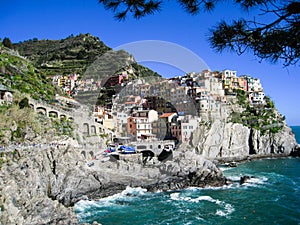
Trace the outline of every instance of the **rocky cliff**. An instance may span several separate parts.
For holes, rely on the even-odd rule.
[[[275,119],[271,125],[265,126],[261,125],[256,127],[250,127],[246,124],[231,122],[232,114],[232,110],[225,109],[220,111],[218,116],[206,123],[201,123],[200,125],[194,133],[190,144],[195,148],[197,153],[212,160],[225,161],[230,161],[235,160],[239,161],[251,158],[273,157],[288,156],[296,148],[297,144],[295,137],[290,127],[289,128],[281,118],[279,124],[275,117]],[[273,111],[275,115],[279,115],[276,109],[268,110],[269,111]],[[262,120],[258,116],[254,118],[255,122]],[[266,120],[274,119],[274,116],[268,116]],[[242,107],[236,107],[240,112]]]
[[[80,153],[82,149],[76,149],[70,146],[65,147],[50,147],[45,150],[17,150],[10,152],[1,152],[0,193],[0,220],[2,224],[77,224],[78,222],[72,207],[76,202],[82,199],[93,199],[106,196],[111,195],[123,190],[128,186],[139,186],[146,188],[150,191],[176,189],[183,188],[189,186],[217,186],[224,185],[226,181],[221,172],[214,164],[200,156],[188,151],[174,154],[174,160],[162,163],[153,159],[144,164],[120,161],[115,162],[107,161],[96,161],[94,166],[88,167],[85,161]]]

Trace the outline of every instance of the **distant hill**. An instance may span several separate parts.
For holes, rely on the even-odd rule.
[[[90,34],[80,34],[76,36],[72,35],[62,40],[43,40],[33,39],[13,44],[13,48],[19,52],[23,56],[31,60],[36,67],[46,75],[64,75],[77,73],[83,75],[88,67],[105,54],[110,51],[113,52],[111,48],[107,46],[97,37],[93,36]],[[132,65],[135,69],[134,73],[136,77],[153,76],[161,76],[150,69],[136,63],[133,58],[128,52],[120,51],[117,56],[120,65]],[[98,71],[111,71],[110,64],[102,65],[102,68],[98,67]],[[118,70],[122,70],[122,68],[118,68]],[[110,76],[114,74],[106,74]],[[113,63],[114,59],[110,62]]]
[[[60,40],[43,40],[33,39],[13,44],[13,48],[21,54],[31,60],[35,65],[35,66],[48,75],[55,75],[59,74],[64,75],[74,73],[83,73],[88,66],[99,56],[103,55],[103,54],[111,49],[96,37],[89,34],[81,34],[77,36],[70,36],[64,39]]]

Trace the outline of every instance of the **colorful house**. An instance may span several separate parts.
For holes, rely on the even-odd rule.
[[[152,137],[152,123],[157,120],[158,120],[158,115],[157,111],[153,110],[136,110],[138,111],[134,111],[128,119],[127,122],[127,129],[128,135],[134,135],[138,141],[146,137]]]

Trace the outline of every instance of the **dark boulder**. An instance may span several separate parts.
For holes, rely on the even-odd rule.
[[[243,183],[248,183],[246,182],[252,178],[255,178],[255,176],[249,176],[245,175],[247,176],[242,176],[240,179],[240,185],[245,184]]]
[[[300,157],[300,145],[297,146],[296,145],[292,151],[291,150],[290,156],[296,157]]]

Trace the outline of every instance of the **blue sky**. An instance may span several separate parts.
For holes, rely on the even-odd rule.
[[[0,38],[8,37],[14,42],[35,38],[42,39],[59,39],[67,37],[71,34],[88,33],[97,36],[107,45],[113,48],[136,41],[151,40],[159,40],[174,43],[188,49],[200,57],[213,70],[233,69],[237,71],[239,76],[245,74],[260,78],[266,94],[271,96],[280,112],[285,115],[289,125],[300,125],[300,70],[299,65],[285,68],[280,64],[271,64],[267,62],[260,62],[250,53],[240,56],[227,52],[220,54],[211,49],[207,40],[210,28],[216,25],[218,21],[223,20],[229,21],[243,16],[251,19],[257,11],[253,10],[248,12],[243,11],[239,8],[231,5],[226,0],[224,5],[220,5],[211,13],[203,13],[193,16],[186,13],[173,1],[166,1],[161,12],[138,20],[129,18],[123,22],[116,21],[110,11],[105,11],[102,6],[95,0],[38,0],[2,0],[0,11]],[[152,63],[146,64],[167,77],[179,72],[170,67]]]

